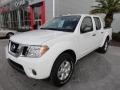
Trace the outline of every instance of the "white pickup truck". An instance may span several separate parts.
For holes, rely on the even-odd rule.
[[[6,47],[6,57],[10,65],[16,69],[25,73],[28,77],[36,79],[44,79],[48,78],[57,86],[61,86],[67,83],[70,79],[73,73],[76,62],[86,55],[95,50],[96,50],[101,53],[106,53],[108,46],[109,43],[112,38],[112,30],[111,28],[105,29],[103,26],[102,20],[97,16],[91,15],[82,14],[78,15],[69,15],[57,17],[53,18],[53,19],[43,26],[42,26],[40,30],[33,31],[27,32],[20,34],[15,35],[10,38],[8,47]]]

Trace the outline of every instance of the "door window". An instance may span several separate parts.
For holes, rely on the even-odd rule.
[[[93,31],[93,25],[92,18],[90,17],[85,17],[82,22],[81,27],[80,29],[81,33],[85,33]]]
[[[95,24],[96,26],[96,30],[100,30],[101,28],[101,23],[99,18],[98,17],[94,17]]]

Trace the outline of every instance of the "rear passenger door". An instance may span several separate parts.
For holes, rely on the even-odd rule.
[[[93,18],[95,23],[96,36],[98,47],[99,47],[102,41],[104,33],[102,27],[101,21],[99,17],[95,17]]]

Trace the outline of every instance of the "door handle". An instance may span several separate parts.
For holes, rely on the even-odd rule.
[[[102,35],[104,32],[101,32]]]
[[[96,34],[91,35],[94,36],[96,36]]]

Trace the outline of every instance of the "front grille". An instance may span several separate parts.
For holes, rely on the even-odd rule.
[[[16,43],[12,41],[10,41],[9,44],[9,53],[14,56],[17,57],[21,55],[25,56],[28,48],[27,46]]]
[[[15,61],[13,61],[9,59],[8,60],[8,61],[11,66],[12,67],[18,71],[19,71],[24,74],[25,74],[23,67],[19,64],[14,62]]]
[[[22,55],[25,56],[26,56],[27,50],[28,52],[28,47],[26,46],[24,47],[23,48]]]

